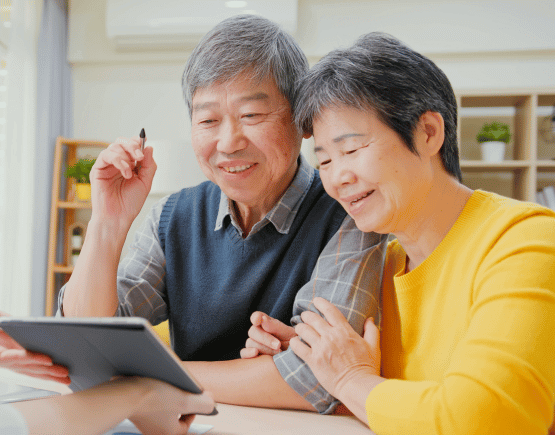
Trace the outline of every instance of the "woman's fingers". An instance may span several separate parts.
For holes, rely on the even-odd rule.
[[[338,308],[328,301],[320,297],[316,297],[313,301],[314,306],[320,311],[330,325],[335,326],[346,323],[345,317]]]
[[[290,347],[295,354],[304,361],[308,363],[310,359],[311,355],[311,349],[309,346],[302,342],[300,336],[296,336],[290,340]]]

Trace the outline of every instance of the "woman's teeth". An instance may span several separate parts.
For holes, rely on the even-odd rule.
[[[369,196],[372,192],[367,192],[367,193],[353,201],[351,201],[350,205],[354,204],[360,200],[365,198]]]

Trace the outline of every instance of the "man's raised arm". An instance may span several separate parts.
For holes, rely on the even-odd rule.
[[[117,282],[117,269],[123,247],[129,228],[141,209],[150,190],[156,167],[152,154],[152,147],[147,147],[141,153],[139,137],[128,139],[121,137],[100,153],[90,173],[92,193],[92,216],[87,228],[84,244],[76,266],[66,287],[63,299],[62,314],[66,316],[113,316],[118,308]],[[141,162],[140,168],[136,167],[137,162]]]

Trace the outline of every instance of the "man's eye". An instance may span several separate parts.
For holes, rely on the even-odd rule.
[[[260,116],[262,114],[258,113],[248,113],[243,115],[243,118],[250,119],[254,119]]]
[[[332,161],[329,159],[327,160],[325,160],[319,163],[321,167],[322,166],[329,164]]]

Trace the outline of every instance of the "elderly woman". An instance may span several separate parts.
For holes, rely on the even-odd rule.
[[[314,306],[323,316],[306,310],[289,343],[293,351],[307,363],[323,386],[378,434],[546,434],[552,418],[555,379],[555,215],[551,210],[479,190],[473,191],[462,184],[456,140],[456,101],[448,79],[434,63],[388,35],[372,33],[362,37],[350,49],[334,51],[322,59],[303,81],[295,113],[304,133],[313,133],[324,187],[353,217],[359,230],[393,234],[396,238],[388,247],[382,287],[382,315],[380,332],[369,318],[363,338],[354,332],[339,310],[321,298],[314,298]],[[274,329],[283,341],[286,327]]]

